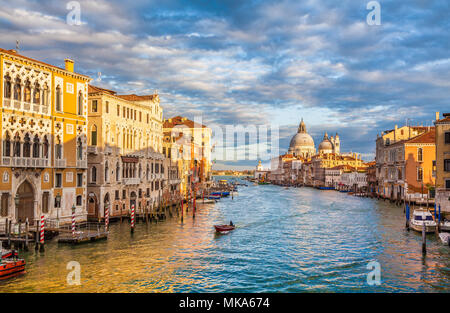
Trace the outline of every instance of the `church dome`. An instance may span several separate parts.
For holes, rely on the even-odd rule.
[[[326,132],[322,141],[319,145],[319,152],[330,153],[331,153],[333,149],[333,145],[328,136]]]
[[[289,152],[297,156],[307,157],[312,156],[315,152],[314,140],[306,131],[306,126],[302,119],[297,132],[292,138],[290,142],[289,148]]]

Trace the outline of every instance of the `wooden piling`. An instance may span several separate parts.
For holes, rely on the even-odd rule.
[[[9,220],[8,225],[8,248],[11,248],[11,232],[12,222],[13,221]]]
[[[28,251],[28,243],[29,227],[29,222],[28,218],[26,218],[25,227],[25,243],[24,250],[27,251]]]
[[[36,226],[35,241],[35,250],[37,251],[39,248],[39,224],[36,220]]]
[[[21,244],[22,244],[20,240],[21,238],[21,221],[19,221],[18,226],[18,237],[19,241],[17,243],[17,249],[19,250],[21,248]],[[16,249],[16,242],[14,245]]]
[[[422,254],[425,255],[426,255],[426,226],[424,221],[423,220],[422,235]]]

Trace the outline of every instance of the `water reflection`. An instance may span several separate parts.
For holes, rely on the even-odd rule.
[[[238,196],[223,199],[216,204],[199,204],[196,219],[192,219],[192,209],[185,214],[183,224],[177,216],[157,224],[137,223],[135,233],[131,235],[128,222],[112,224],[110,238],[106,241],[71,247],[48,243],[44,255],[31,251],[24,255],[28,263],[26,275],[0,283],[0,291],[18,292],[214,292],[300,292],[304,291],[363,292],[393,291],[398,292],[421,291],[450,291],[450,249],[442,244],[432,235],[428,235],[428,253],[424,259],[421,253],[421,235],[404,229],[403,209],[382,201],[353,197],[342,193],[304,188],[300,189],[263,185],[259,186],[240,187]],[[66,264],[73,260],[81,263],[81,286],[68,286]],[[366,282],[369,261],[378,261],[381,265],[381,286],[369,286]],[[231,220],[236,224],[237,230],[224,235],[217,235],[212,225],[227,223]]]

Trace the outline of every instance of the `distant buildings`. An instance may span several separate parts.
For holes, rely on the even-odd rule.
[[[193,121],[181,116],[165,119],[163,124],[164,140],[164,145],[163,152],[168,160],[178,166],[178,171],[181,182],[180,190],[183,195],[187,195],[189,191],[195,186],[199,187],[202,186],[211,179],[211,139],[212,133],[211,129],[204,125],[197,124]]]

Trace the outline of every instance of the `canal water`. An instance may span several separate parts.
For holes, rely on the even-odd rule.
[[[0,282],[0,292],[425,292],[450,292],[450,248],[441,244],[433,235],[427,235],[428,251],[424,258],[421,252],[421,234],[405,230],[403,208],[373,199],[355,197],[334,191],[322,191],[310,188],[288,188],[270,185],[253,186],[250,182],[248,187],[239,187],[239,195],[222,199],[216,204],[199,204],[195,220],[190,209],[182,224],[179,217],[168,218],[165,222],[147,225],[140,222],[131,236],[128,221],[112,224],[109,240],[75,246],[59,245],[55,242],[48,242],[44,253],[32,251],[23,254],[27,262],[27,274],[4,282]],[[81,269],[81,285],[68,285],[66,277],[70,271],[66,267],[70,261],[79,262]],[[373,269],[366,266],[374,261],[379,263],[381,276],[380,285],[367,284],[367,276]],[[237,225],[237,229],[225,235],[216,235],[213,224],[228,223],[231,219]]]

